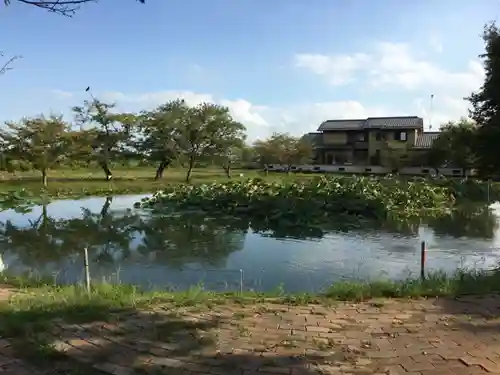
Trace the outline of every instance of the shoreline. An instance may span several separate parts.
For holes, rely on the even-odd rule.
[[[428,279],[428,288],[411,289],[411,283],[399,284],[384,290],[381,282],[364,285],[372,294],[357,299],[355,294],[341,293],[340,285],[328,296],[299,295],[233,294],[212,293],[194,290],[172,293],[142,293],[132,286],[104,284],[95,284],[90,294],[80,286],[60,286],[44,284],[42,280],[3,277],[5,283],[17,286],[7,300],[0,300],[0,353],[15,366],[22,366],[26,373],[39,374],[161,374],[250,374],[252,370],[263,374],[314,374],[318,371],[325,373],[442,373],[456,373],[480,374],[498,369],[491,360],[494,350],[478,349],[487,343],[480,332],[490,332],[496,328],[497,320],[488,320],[482,316],[496,317],[491,309],[500,307],[499,290],[499,275],[463,273],[462,286],[475,282],[474,295],[465,295],[466,289],[451,288],[452,281],[458,284],[459,278],[446,280]],[[342,290],[356,289],[356,283],[344,284]]]

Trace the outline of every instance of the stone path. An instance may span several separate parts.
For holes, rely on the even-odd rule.
[[[229,305],[216,305],[212,307],[173,309],[166,305],[149,310],[114,315],[112,323],[97,322],[75,325],[56,322],[52,334],[52,344],[60,352],[103,373],[117,375],[150,374],[216,375],[287,374],[293,375],[330,374],[451,375],[500,373],[500,295],[476,298],[407,301],[387,300],[354,304],[341,303],[327,307],[322,305],[292,306],[264,303],[249,306]]]

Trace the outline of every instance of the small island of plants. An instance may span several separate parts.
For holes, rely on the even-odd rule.
[[[274,221],[286,221],[297,225],[340,220],[374,220],[378,221],[415,219],[421,217],[439,217],[448,215],[458,204],[463,202],[468,195],[467,191],[482,189],[477,182],[431,181],[422,179],[412,180],[355,176],[351,177],[322,177],[299,181],[270,181],[256,178],[243,181],[218,182],[198,185],[181,185],[171,186],[136,205],[141,207],[153,209],[160,212],[183,212],[202,211],[210,215],[221,214],[239,216],[249,216],[255,219]],[[477,201],[482,194],[476,193],[471,197]]]

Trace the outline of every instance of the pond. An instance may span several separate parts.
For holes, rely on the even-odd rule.
[[[1,268],[14,273],[28,272],[53,277],[57,282],[72,283],[81,281],[83,277],[83,248],[88,247],[92,280],[135,284],[143,288],[184,289],[199,284],[210,290],[238,290],[242,284],[245,289],[267,291],[280,287],[289,292],[309,292],[320,291],[336,281],[348,279],[365,280],[384,278],[397,279],[420,274],[420,242],[425,241],[428,247],[427,269],[451,272],[460,267],[489,268],[496,266],[500,259],[500,232],[498,228],[500,206],[495,206],[470,220],[462,218],[421,226],[409,233],[387,230],[359,230],[344,232],[334,229],[249,228],[248,223],[230,218],[214,220],[195,214],[181,217],[161,216],[129,208],[144,196],[122,196],[111,198],[94,198],[79,200],[60,200],[23,214],[8,210],[0,213]]]

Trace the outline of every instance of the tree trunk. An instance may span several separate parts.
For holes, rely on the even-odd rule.
[[[225,172],[227,177],[229,178],[233,177],[231,175],[231,164],[229,162],[225,165],[222,165],[222,167]]]
[[[161,161],[156,171],[155,177],[155,181],[156,180],[163,178],[163,173],[166,168],[170,165],[171,161],[169,160],[165,160]]]
[[[42,183],[44,187],[47,187],[48,182],[47,175],[47,171],[46,169],[42,169],[41,174],[42,172]]]
[[[107,216],[108,215],[108,211],[113,199],[112,197],[106,197],[106,199],[101,210],[101,218],[103,218]]]
[[[112,173],[109,168],[108,164],[109,163],[105,160],[99,162],[100,167],[102,168],[105,174],[107,182],[108,181],[112,178]]]
[[[189,160],[188,170],[186,176],[186,183],[189,183],[190,181],[192,170],[194,166],[195,162],[195,161],[194,157],[191,156]]]

